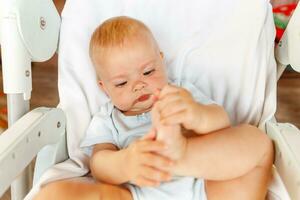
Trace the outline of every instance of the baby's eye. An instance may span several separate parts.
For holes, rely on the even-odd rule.
[[[149,70],[143,73],[143,75],[147,76],[148,75],[152,74],[155,70],[156,69],[152,69],[150,70]]]
[[[124,82],[116,84],[115,86],[118,87],[122,87],[127,84],[127,81],[124,81]]]

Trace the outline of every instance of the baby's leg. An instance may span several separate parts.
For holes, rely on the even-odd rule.
[[[85,182],[73,180],[62,180],[64,181],[59,181],[51,183],[43,187],[34,200],[92,200],[131,200],[133,199],[130,192],[127,188],[120,186],[112,185],[103,183],[89,182]]]
[[[260,165],[257,166],[249,172],[242,176],[231,180],[225,181],[206,181],[206,191],[208,200],[220,200],[218,199],[227,200],[241,200],[239,199],[248,200],[265,200],[267,190],[271,177],[273,159],[271,155],[270,157],[266,157],[261,161]]]
[[[237,127],[225,129],[204,136],[198,139],[194,138],[198,141],[194,147],[196,151],[197,158],[202,158],[202,155],[208,155],[208,158],[204,157],[200,163],[203,163],[198,169],[207,164],[208,167],[201,174],[205,174],[207,179],[211,179],[206,181],[206,192],[209,200],[241,200],[264,200],[271,176],[274,153],[272,144],[265,134],[261,132],[256,128],[246,125],[242,125]],[[213,160],[214,165],[210,164],[209,160]],[[205,177],[200,175],[199,177]]]

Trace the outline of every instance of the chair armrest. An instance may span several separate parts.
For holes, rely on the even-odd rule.
[[[291,199],[300,199],[300,132],[298,128],[291,124],[286,123],[266,122],[266,129],[267,133],[274,142],[275,146],[275,165],[286,187]]]
[[[65,127],[66,121],[65,116],[62,110],[57,108],[38,108],[28,113],[21,118],[12,126],[0,135],[0,196],[4,193],[11,183],[33,159],[42,148],[47,145],[52,145],[59,144],[61,139],[65,137]],[[62,158],[54,158],[58,160]]]

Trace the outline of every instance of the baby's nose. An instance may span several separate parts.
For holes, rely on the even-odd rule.
[[[139,91],[145,88],[146,84],[144,82],[140,82],[138,83],[137,83],[133,89],[134,93],[135,92]]]

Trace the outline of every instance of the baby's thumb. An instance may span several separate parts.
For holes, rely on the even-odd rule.
[[[156,131],[153,127],[147,134],[142,137],[142,140],[155,140],[156,136]]]

